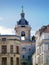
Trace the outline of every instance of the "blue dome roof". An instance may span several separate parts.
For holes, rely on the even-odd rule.
[[[25,16],[25,12],[24,14],[23,10],[22,8],[21,18],[17,23],[17,25],[28,25],[28,21],[24,18]]]
[[[20,19],[17,23],[17,25],[28,25],[28,21],[24,19]]]

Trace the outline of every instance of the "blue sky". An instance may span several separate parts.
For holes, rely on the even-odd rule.
[[[22,4],[24,7],[25,17],[29,22],[29,23],[31,26],[33,31],[34,31],[38,30],[41,26],[49,24],[49,0],[0,0],[0,27],[4,27],[3,28],[5,27],[7,30],[7,28],[11,29],[9,28],[14,28],[17,22],[21,17],[20,18],[21,9]]]

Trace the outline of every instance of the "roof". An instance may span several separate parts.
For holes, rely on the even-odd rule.
[[[28,25],[28,21],[24,19],[20,19],[17,23],[17,25]]]
[[[49,33],[49,25],[45,25],[47,26],[43,26],[36,32],[37,33],[35,34],[40,33],[40,35],[44,32],[45,33]]]
[[[13,36],[18,37],[20,36],[14,35],[0,35],[1,36]]]
[[[0,35],[0,38],[6,38],[10,40],[20,40],[20,36],[14,35]]]

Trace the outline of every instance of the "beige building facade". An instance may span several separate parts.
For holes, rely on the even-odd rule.
[[[20,65],[20,60],[19,47],[20,43],[19,38],[13,35],[0,35],[0,65]]]

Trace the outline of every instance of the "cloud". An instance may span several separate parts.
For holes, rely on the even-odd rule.
[[[31,36],[35,35],[35,31],[31,31]]]
[[[2,16],[1,18],[0,16],[0,21],[3,20]]]
[[[11,35],[15,34],[14,29],[8,28],[1,26],[0,27],[0,34],[4,34],[2,35],[9,34],[7,35],[11,34]]]
[[[12,28],[7,28],[3,26],[0,26],[0,34],[3,35],[14,35],[15,34],[15,30]],[[31,36],[35,35],[35,31],[31,31]]]

